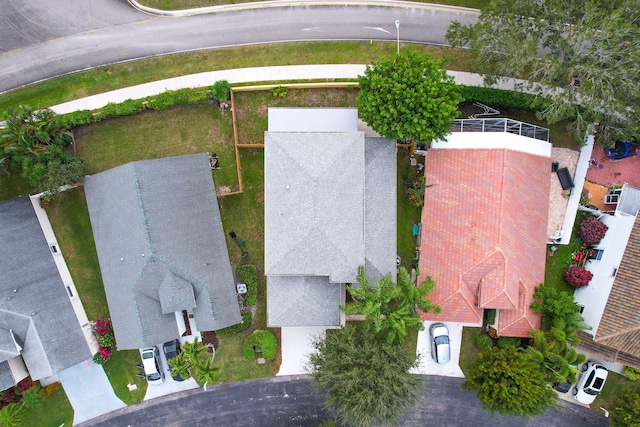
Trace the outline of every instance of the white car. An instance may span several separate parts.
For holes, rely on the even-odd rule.
[[[150,347],[143,349],[141,353],[143,364],[144,373],[147,380],[148,384],[153,385],[161,385],[164,381],[164,373],[160,366],[159,352],[157,347]]]
[[[608,375],[608,371],[607,368],[593,361],[589,361],[586,366],[585,370],[573,391],[574,397],[580,403],[589,405],[596,399],[597,395],[601,393]]]
[[[443,364],[450,361],[450,346],[448,328],[442,323],[433,323],[429,329],[431,342],[432,356],[436,363]]]

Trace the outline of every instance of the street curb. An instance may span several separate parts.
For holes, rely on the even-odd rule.
[[[480,11],[476,9],[454,6],[425,3],[419,3],[396,0],[351,0],[343,1],[321,0],[300,0],[296,1],[280,0],[223,5],[179,10],[162,10],[149,7],[141,4],[134,0],[127,0],[134,9],[151,16],[168,18],[173,17],[180,17],[195,16],[205,14],[256,9],[299,7],[344,6],[360,6],[383,7],[391,7],[413,9],[421,9],[447,11],[454,11],[460,14],[479,15]]]

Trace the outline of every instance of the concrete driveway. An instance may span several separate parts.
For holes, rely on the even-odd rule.
[[[195,380],[192,377],[181,382],[175,381],[171,376],[168,364],[161,345],[158,348],[160,356],[160,365],[165,375],[163,383],[158,385],[150,385],[147,387],[147,391],[144,398],[145,401],[151,399],[172,394],[178,392],[197,388],[199,387]],[[182,339],[182,343],[186,340]]]
[[[417,368],[411,371],[413,373],[427,375],[437,375],[442,376],[464,378],[464,375],[459,366],[459,360],[463,327],[468,326],[479,327],[475,324],[471,324],[450,322],[444,322],[449,330],[451,358],[449,362],[445,364],[437,364],[433,359],[431,352],[431,348],[429,334],[429,328],[431,324],[439,322],[423,321],[424,330],[419,332],[418,336],[416,353],[420,355],[420,362]]]
[[[91,360],[87,360],[64,370],[57,374],[71,404],[74,410],[74,418],[73,425],[77,424],[126,406],[115,394],[107,377],[102,366],[95,363]]]
[[[306,366],[308,360],[307,355],[314,351],[312,343],[316,337],[324,335],[327,328],[323,327],[283,327],[281,330],[281,348],[282,362],[277,376],[306,374],[309,373]]]

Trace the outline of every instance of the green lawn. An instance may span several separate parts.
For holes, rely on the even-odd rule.
[[[622,390],[626,388],[632,388],[636,390],[640,390],[640,382],[634,382],[629,380],[624,376],[611,371],[609,371],[609,374],[602,392],[590,406],[591,410],[595,412],[602,413],[601,407],[611,410],[613,407],[613,403],[615,399]]]
[[[585,214],[578,211],[571,239],[569,245],[554,245],[558,248],[551,257],[548,250],[545,272],[545,284],[551,284],[559,290],[566,291],[573,295],[574,289],[565,282],[564,277],[566,271],[568,267],[572,262],[572,255],[574,251],[582,248],[582,245],[576,241],[576,233],[581,219]]]
[[[415,250],[417,242],[416,238],[412,234],[412,225],[421,222],[421,214],[422,208],[413,206],[409,203],[407,193],[407,178],[412,178],[418,174],[416,166],[410,166],[410,158],[408,149],[400,148],[397,155],[397,240],[398,254],[401,258],[401,263],[410,273],[412,265],[412,261],[416,256]],[[424,158],[417,156],[419,162],[424,162]]]
[[[476,345],[477,338],[483,328],[477,327],[464,327],[462,337],[460,354],[459,365],[465,376],[468,374],[468,369],[476,360],[482,350]]]
[[[230,115],[221,115],[218,109],[207,103],[175,107],[161,112],[147,111],[135,115],[108,120],[75,130],[76,144],[78,155],[85,158],[87,166],[87,174],[93,174],[134,161],[206,152],[217,153],[220,159],[221,169],[215,171],[216,182],[219,187],[226,187],[230,190],[237,190],[237,179],[235,151],[233,144],[233,132]]]
[[[243,356],[243,347],[244,339],[253,332],[254,328],[232,335],[218,336],[219,340],[219,347],[216,351],[215,360],[215,364],[223,363],[223,370],[220,377],[221,382],[232,382],[274,376],[278,371],[280,364],[280,360],[278,356],[275,361],[266,361],[264,365],[259,365],[256,359],[252,360],[246,360]],[[280,354],[280,348],[277,353]]]
[[[0,201],[6,200],[27,194],[33,194],[34,190],[26,180],[22,178],[19,172],[12,170],[10,174],[0,174]]]
[[[74,412],[65,392],[60,383],[55,383],[43,389],[46,397],[40,405],[34,408],[26,410],[23,420],[21,425],[26,426],[51,427],[58,427],[64,425],[71,426],[73,421]]]
[[[80,98],[121,88],[163,79],[202,72],[236,68],[281,65],[312,64],[369,63],[385,59],[393,59],[396,54],[396,44],[391,42],[341,41],[339,42],[319,42],[281,43],[269,45],[260,45],[174,54],[117,64],[80,72],[28,86],[0,95],[0,116],[9,106],[28,105],[35,108],[41,108]],[[438,46],[406,45],[402,44],[402,49],[420,52],[427,52],[444,59],[444,67],[451,70],[470,71],[471,54],[468,50],[447,48]]]
[[[84,192],[84,188],[80,187],[63,193],[57,196],[46,210],[58,242],[89,320],[110,317],[96,250]]]
[[[142,401],[146,393],[147,385],[145,378],[135,375],[141,370],[135,365],[141,363],[141,358],[139,350],[122,350],[120,351],[114,351],[111,357],[103,366],[109,380],[117,397],[121,399],[126,405],[132,405]],[[129,391],[127,384],[135,384],[138,388],[133,391]]]

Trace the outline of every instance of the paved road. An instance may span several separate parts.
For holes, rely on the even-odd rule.
[[[62,0],[52,8],[48,0],[4,0],[0,17],[0,93],[31,83],[80,70],[128,60],[177,52],[274,42],[312,40],[396,40],[395,19],[400,20],[400,41],[419,43],[446,44],[443,35],[449,22],[453,19],[469,22],[475,20],[475,14],[458,9],[438,6],[419,5],[414,8],[358,5],[346,6],[313,6],[311,1],[300,7],[276,7],[175,18],[159,18],[136,12],[126,4],[125,0]]]
[[[322,397],[311,392],[308,379],[304,377],[279,377],[211,387],[205,392],[199,389],[155,399],[101,416],[81,425],[101,427],[124,426],[184,426],[186,419],[191,426],[231,426],[235,427],[317,426],[328,417],[321,407]],[[607,419],[584,408],[561,401],[562,410],[549,409],[544,416],[532,419],[510,418],[496,415],[493,419],[480,407],[474,393],[462,391],[459,387],[465,380],[456,378],[431,376],[423,377],[427,388],[417,406],[400,425],[405,426],[422,426],[475,427],[489,425],[496,427],[583,427],[608,426]]]

